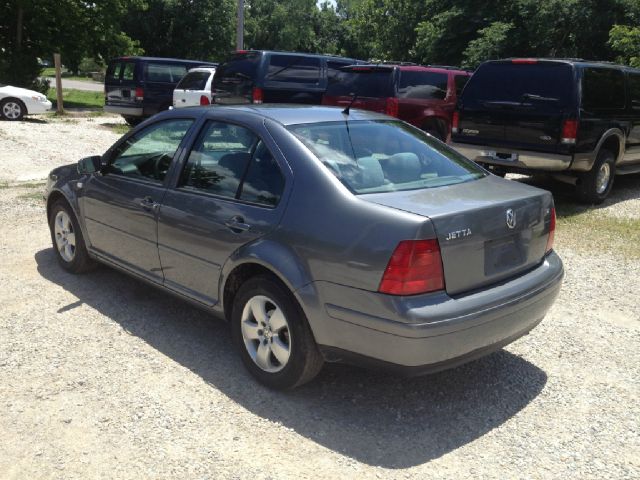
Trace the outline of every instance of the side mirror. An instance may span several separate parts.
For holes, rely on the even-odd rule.
[[[91,157],[86,157],[79,160],[77,166],[77,170],[79,174],[92,174],[100,171],[103,167],[102,162],[102,156],[89,156]]]

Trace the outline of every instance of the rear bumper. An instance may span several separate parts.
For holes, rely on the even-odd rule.
[[[566,155],[505,148],[458,143],[452,142],[450,146],[466,157],[478,163],[522,170],[561,171],[570,169],[573,158],[571,155]],[[500,154],[517,154],[517,160],[502,159],[491,154],[494,152]]]
[[[140,105],[139,107],[133,106],[124,106],[108,105],[104,105],[104,111],[106,112],[113,113],[125,116],[136,117],[143,117],[143,109]]]
[[[561,260],[553,251],[539,266],[525,274],[495,286],[462,296],[451,297],[444,293],[405,297],[397,297],[359,290],[326,282],[314,282],[322,304],[323,313],[313,309],[307,313],[313,332],[327,360],[382,366],[410,374],[417,374],[449,368],[494,351],[526,334],[540,322],[557,297],[564,273]],[[297,292],[304,306],[306,286]]]

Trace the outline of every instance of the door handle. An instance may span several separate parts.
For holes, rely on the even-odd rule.
[[[143,209],[148,210],[157,210],[159,206],[159,204],[153,201],[152,197],[147,196],[142,199],[139,204]]]
[[[233,216],[225,222],[225,226],[235,233],[241,233],[250,229],[252,227],[248,224],[244,223],[243,217],[239,216]]]

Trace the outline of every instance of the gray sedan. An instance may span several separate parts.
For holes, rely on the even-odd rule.
[[[158,114],[128,133],[104,154],[52,170],[47,189],[47,212],[53,244],[61,267],[75,273],[87,272],[98,262],[112,266],[202,307],[228,321],[245,366],[260,381],[273,388],[291,388],[313,379],[325,361],[355,363],[417,375],[454,366],[494,351],[531,331],[542,319],[559,293],[563,272],[562,262],[552,249],[555,224],[554,202],[549,192],[495,177],[432,137],[399,120],[372,112],[325,107],[252,105],[248,106],[184,109]]]

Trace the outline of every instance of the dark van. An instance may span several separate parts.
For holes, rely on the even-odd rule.
[[[166,58],[143,57],[118,57],[110,61],[107,70],[105,80],[105,111],[122,115],[127,122],[133,125],[138,123],[144,119],[169,108],[172,104],[173,96],[173,90],[189,69],[200,66],[216,67],[216,63]]]
[[[219,104],[266,103],[287,103],[320,104],[330,76],[334,75],[342,67],[356,63],[354,59],[332,56],[314,54],[272,51],[247,50],[234,52],[229,59],[217,68],[213,82],[213,92],[214,102]]]
[[[640,70],[609,63],[558,59],[510,59],[484,62],[469,80],[460,98],[453,122],[452,146],[468,157],[501,175],[507,172],[530,174],[538,172],[550,173],[560,180],[575,184],[578,198],[585,203],[601,203],[611,191],[615,174],[640,173]]]

